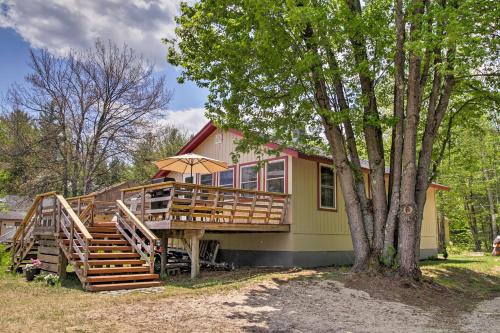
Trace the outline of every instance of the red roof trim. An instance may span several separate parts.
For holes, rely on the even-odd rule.
[[[186,154],[191,152],[200,144],[211,134],[216,130],[216,128],[214,124],[210,121],[196,134],[193,137],[176,155]]]
[[[192,139],[177,153],[177,155],[189,153],[193,151],[197,147],[216,130],[216,126],[210,120],[198,133],[194,135]],[[281,150],[286,154],[293,157],[328,164],[333,164],[332,159],[324,156],[306,154],[292,148],[285,148]],[[436,189],[448,191],[451,189],[444,185],[433,183],[429,186]],[[160,170],[152,177],[155,178],[165,177],[170,172],[162,170]],[[241,137],[245,136],[241,131],[234,129],[229,129],[229,132]],[[281,147],[278,144],[270,142],[265,145],[272,149],[277,149]],[[365,171],[369,171],[369,168],[361,168]]]

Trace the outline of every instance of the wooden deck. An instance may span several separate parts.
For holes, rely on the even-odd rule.
[[[199,230],[223,232],[290,232],[290,225],[287,218],[289,199],[287,194],[200,185],[194,184],[171,182],[157,184],[145,185],[122,190],[122,202],[149,228],[153,230]]]

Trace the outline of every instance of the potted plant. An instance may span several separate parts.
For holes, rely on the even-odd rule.
[[[37,274],[38,275],[40,272],[40,268],[42,264],[40,260],[36,259],[31,259],[31,264],[27,264],[25,267],[25,272],[26,280],[29,281],[33,281],[33,280]]]

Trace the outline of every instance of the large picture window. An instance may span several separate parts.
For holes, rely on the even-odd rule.
[[[244,189],[253,190],[258,190],[258,171],[256,167],[256,165],[251,165],[247,166],[244,166],[240,167],[240,188]]]
[[[278,160],[276,161],[268,161],[266,169],[266,191],[273,192],[285,193],[285,160]]]
[[[219,172],[219,186],[224,187],[233,187],[234,185],[234,169],[227,169],[229,170]]]
[[[336,210],[336,175],[334,170],[331,166],[319,164],[319,209],[325,209]]]

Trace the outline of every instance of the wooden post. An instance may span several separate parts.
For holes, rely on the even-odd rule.
[[[62,249],[60,248],[59,247],[58,260],[58,274],[60,279],[62,280],[66,279],[67,275],[66,268],[67,270],[68,261]]]
[[[143,186],[141,193],[141,222],[144,222],[145,214],[145,189]]]
[[[197,232],[193,232],[191,236],[191,278],[193,279],[197,277],[198,277],[200,271],[199,262],[199,236]]]
[[[168,242],[167,232],[164,229],[162,232],[161,239],[161,246],[162,250],[161,257],[161,263],[160,276],[162,279],[165,275],[166,271],[167,258]]]
[[[54,195],[53,199],[52,208],[53,209],[52,216],[52,225],[54,232],[55,233],[57,229],[56,229],[57,224],[56,220],[57,216],[57,199],[55,195]]]

